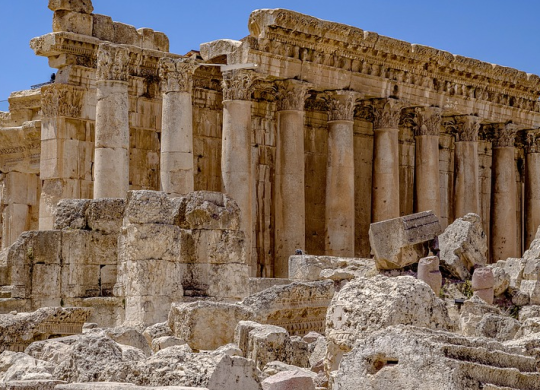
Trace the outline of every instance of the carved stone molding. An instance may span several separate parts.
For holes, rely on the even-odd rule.
[[[171,92],[191,92],[193,83],[193,75],[195,71],[200,65],[192,57],[175,59],[166,57],[162,57],[159,62],[159,74],[161,81],[162,92],[166,93]]]
[[[223,100],[250,100],[254,82],[257,78],[256,73],[250,70],[239,69],[223,72],[223,80],[222,84],[223,88]]]
[[[440,129],[442,121],[441,113],[441,109],[437,107],[415,107],[414,130],[415,136],[430,135],[438,136],[440,132]]]
[[[328,108],[328,121],[334,121],[340,120],[349,121],[354,121],[354,112],[357,99],[361,99],[362,94],[352,91],[336,91],[332,92],[328,92],[324,94],[324,99],[326,100]]]
[[[52,118],[62,116],[76,118],[81,116],[84,95],[84,91],[65,84],[53,84],[48,86],[42,87],[41,102],[42,118]]]
[[[514,147],[516,138],[517,132],[519,128],[518,125],[511,123],[503,123],[499,124],[493,124],[493,134],[492,147]]]
[[[527,153],[540,153],[540,131],[538,130],[531,130],[526,133],[526,149]]]
[[[372,99],[369,103],[372,109],[373,117],[373,129],[388,128],[397,128],[399,127],[401,111],[404,107],[403,102],[392,98],[386,99]]]
[[[96,77],[98,81],[110,80],[121,81],[127,81],[129,74],[130,54],[127,47],[105,43],[100,45],[97,54],[97,70]]]
[[[276,81],[277,91],[276,97],[277,109],[278,111],[287,110],[292,110],[303,111],[305,107],[305,100],[307,96],[309,88],[309,84],[294,80]]]
[[[453,131],[456,135],[456,142],[463,141],[478,141],[478,134],[480,127],[480,118],[476,116],[470,115],[466,115],[462,116],[458,116],[446,118],[443,125]]]

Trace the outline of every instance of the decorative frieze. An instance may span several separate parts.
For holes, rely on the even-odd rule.
[[[42,87],[41,104],[42,114],[44,118],[52,118],[61,116],[77,118],[81,116],[82,107],[83,103],[84,91],[82,90],[66,84],[54,84]]]
[[[444,121],[443,125],[453,131],[456,135],[456,142],[461,141],[478,141],[478,135],[480,127],[480,118],[476,116],[470,115],[465,115],[463,116],[457,116],[448,118]]]
[[[354,121],[354,112],[357,99],[363,97],[360,93],[352,91],[335,91],[335,92],[327,92],[324,98],[327,102],[328,108],[328,121],[335,121],[340,120],[349,121]]]
[[[294,80],[276,81],[277,91],[276,97],[277,109],[278,111],[291,110],[303,111],[305,106],[305,100],[308,94],[309,84],[304,83]]]
[[[373,115],[373,129],[388,128],[395,128],[397,129],[399,125],[401,112],[404,107],[403,103],[396,99],[390,98],[386,99],[374,99],[370,101],[369,105],[371,106]]]
[[[526,147],[527,153],[540,153],[540,134],[539,130],[531,130],[527,132],[526,139]]]
[[[239,69],[223,72],[223,80],[222,84],[223,90],[223,100],[250,100],[254,82],[257,78],[256,73],[250,70]]]
[[[518,125],[511,123],[503,123],[499,124],[493,124],[493,136],[494,136],[492,141],[493,147],[514,147],[515,140],[517,133],[518,129]]]
[[[440,130],[442,120],[441,113],[441,109],[437,107],[415,107],[414,130],[415,136],[430,135],[439,136]]]
[[[159,62],[159,74],[161,81],[161,88],[164,93],[173,92],[191,92],[193,83],[193,75],[195,71],[200,65],[192,57],[175,59],[166,57],[162,57]]]
[[[110,80],[121,81],[127,81],[129,74],[130,54],[128,48],[123,46],[104,43],[99,45],[99,48],[97,54],[97,68],[96,77],[98,81]]]

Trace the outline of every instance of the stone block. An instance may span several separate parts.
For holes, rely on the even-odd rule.
[[[145,327],[158,322],[162,322],[167,320],[167,316],[170,309],[171,303],[176,299],[166,295],[151,295],[146,296],[126,296],[125,301],[125,319],[123,325],[128,326],[132,326],[137,328],[141,327]]]
[[[84,230],[64,230],[62,233],[62,259],[64,264],[113,265],[117,265],[118,250],[117,237],[114,235],[105,235],[99,232]]]
[[[114,43],[131,45],[141,47],[141,37],[134,26],[129,25],[118,22],[113,22],[114,30]]]
[[[61,268],[59,264],[34,264],[32,271],[32,298],[61,298]]]
[[[501,266],[497,263],[498,264],[491,264],[486,267],[491,268],[494,278],[494,295],[497,296],[501,295],[509,288],[510,284],[510,277],[503,268],[505,266]]]
[[[53,230],[48,231],[29,231],[21,234],[8,253],[8,262],[16,268],[25,264],[60,264],[61,260],[61,231]]]
[[[70,32],[83,35],[92,36],[93,22],[93,16],[90,14],[81,13],[64,10],[58,10],[54,12],[53,19],[53,32]]]
[[[264,390],[292,390],[296,389],[309,390],[315,390],[315,384],[312,375],[309,374],[300,370],[296,370],[292,371],[283,371],[267,378],[261,382],[262,388]]]
[[[125,264],[125,270],[126,276],[124,280],[125,295],[131,297],[141,296],[168,295],[173,300],[177,300],[182,298],[184,294],[182,284],[182,271],[179,264],[174,262],[163,260],[139,260],[137,261],[127,261]]]
[[[247,319],[252,315],[249,310],[241,305],[221,302],[205,301],[199,301],[188,303],[174,303],[171,307],[168,318],[168,323],[175,336],[187,342],[192,349],[197,350],[212,350],[229,343],[233,342],[236,326],[239,322]]]
[[[61,269],[62,291],[62,296],[73,298],[95,297],[101,295],[100,272],[100,265],[92,264],[83,264],[71,263],[64,265]]]
[[[154,32],[154,36],[155,46],[156,50],[165,52],[169,52],[169,40],[167,36],[167,35],[162,32],[156,32],[158,31]]]
[[[100,295],[105,296],[112,296],[115,283],[117,279],[117,265],[100,265],[100,291],[101,289]]]
[[[17,380],[7,381],[3,383],[0,383],[0,390],[51,390],[56,389],[61,385],[67,383],[64,381],[48,379],[33,379],[31,380]]]
[[[208,286],[206,291],[208,296],[225,299],[231,299],[236,300],[244,298],[248,295],[249,268],[246,264],[232,263],[227,264],[201,264],[193,265],[190,269],[195,273],[199,273],[200,281]]]
[[[54,213],[54,229],[62,230],[67,229],[87,229],[86,211],[91,201],[88,199],[63,199],[59,201]]]
[[[375,260],[379,269],[397,269],[415,263],[426,254],[422,243],[433,239],[440,234],[441,230],[438,218],[430,211],[419,213],[384,221],[373,223],[370,225],[369,236],[371,247],[374,254]]]
[[[195,247],[195,261],[199,263],[221,264],[232,263],[246,263],[245,252],[246,243],[243,231],[217,230],[193,230],[192,234]]]
[[[166,348],[179,345],[183,345],[187,343],[183,340],[179,338],[172,336],[163,336],[152,340],[151,345],[152,350],[154,353]]]
[[[141,37],[142,45],[141,47],[144,49],[156,50],[154,35],[154,30],[150,28],[140,28],[136,30]]]
[[[91,0],[49,0],[48,8],[53,11],[63,10],[82,13],[91,14],[94,9]]]
[[[96,323],[101,327],[115,327],[124,323],[124,303],[122,297],[100,297],[74,298],[64,297],[63,302],[65,307],[83,307],[91,309],[91,313],[86,321],[89,322]]]
[[[238,230],[240,227],[240,209],[235,201],[225,194],[219,192],[201,191],[196,191],[187,194],[182,200],[182,208],[180,226],[187,229],[207,229]]]
[[[146,339],[149,345],[151,345],[153,340],[157,338],[169,336],[173,336],[172,331],[168,325],[167,322],[159,323],[147,327],[143,332],[143,335]]]
[[[438,297],[440,290],[442,286],[442,276],[439,269],[439,259],[436,255],[420,259],[418,266],[418,278],[428,284],[432,289]]]
[[[86,212],[87,214],[87,218],[88,228],[92,230],[100,231],[106,234],[118,234],[122,225],[123,217],[125,206],[125,200],[118,198],[105,198],[101,199],[95,199],[90,201]]]
[[[179,221],[180,209],[184,201],[183,198],[172,198],[163,192],[142,190],[140,191],[128,191],[125,213],[125,222],[129,223],[146,224],[150,223],[161,224],[178,225]]]
[[[249,296],[260,292],[277,285],[285,285],[294,282],[290,279],[280,278],[271,278],[249,277]]]
[[[376,269],[375,262],[371,259],[351,258],[347,258],[328,256],[300,255],[289,256],[288,268],[289,278],[295,281],[315,281],[325,279],[321,275],[322,271],[327,270],[342,270],[349,267],[354,268],[356,276],[365,276],[378,273]]]
[[[529,305],[540,305],[540,281],[532,280],[522,280],[520,288],[520,292],[521,292],[529,296]]]
[[[112,42],[114,41],[115,33],[114,29],[114,25],[111,17],[105,15],[97,14],[93,14],[93,26],[92,35],[97,38],[101,40]]]

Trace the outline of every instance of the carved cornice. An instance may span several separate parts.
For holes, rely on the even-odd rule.
[[[276,81],[277,92],[276,95],[277,109],[278,111],[287,110],[292,110],[303,111],[305,106],[305,100],[307,96],[310,85],[309,84],[294,80]]]
[[[123,46],[104,43],[99,45],[99,48],[97,54],[97,68],[96,77],[98,81],[112,80],[119,81],[127,81],[129,76],[130,54],[128,48]]]
[[[440,130],[442,120],[441,113],[441,109],[437,107],[415,107],[414,128],[415,136],[430,135],[439,136]]]
[[[401,111],[404,107],[404,103],[396,99],[389,98],[387,99],[374,99],[369,101],[368,103],[372,110],[373,116],[373,129],[392,128],[396,129],[399,127]]]
[[[526,149],[527,153],[540,153],[540,131],[538,130],[531,130],[526,132]]]
[[[81,116],[83,102],[84,92],[82,89],[78,89],[72,86],[64,84],[54,84],[42,87],[41,102],[42,118],[53,118],[61,116],[77,118]]]
[[[193,75],[196,69],[200,66],[193,57],[175,59],[167,57],[162,57],[159,62],[159,76],[161,80],[161,88],[164,93],[173,92],[191,92],[193,83]]]
[[[347,121],[354,121],[354,112],[357,99],[361,99],[362,94],[352,91],[334,91],[325,93],[323,96],[327,103],[328,109],[328,121],[335,121],[340,120]]]
[[[470,115],[466,115],[462,116],[457,116],[445,118],[443,125],[448,128],[456,134],[456,142],[463,141],[478,141],[478,134],[480,127],[480,118],[476,116]]]
[[[492,147],[514,147],[515,143],[516,136],[519,129],[518,125],[511,123],[502,123],[498,124],[493,124],[493,134]]]
[[[258,78],[254,72],[250,70],[239,69],[223,72],[223,81],[222,83],[224,100],[250,100],[254,81]]]

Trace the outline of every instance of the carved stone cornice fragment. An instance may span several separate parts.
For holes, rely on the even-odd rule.
[[[396,99],[390,98],[385,99],[374,99],[369,102],[373,115],[373,129],[392,128],[397,128],[399,127],[401,111],[405,107],[404,103]]]
[[[222,83],[223,89],[223,100],[250,100],[252,91],[254,86],[253,84],[258,78],[254,71],[243,69],[236,69],[223,72],[223,79]]]
[[[174,92],[191,92],[193,83],[193,75],[196,69],[200,66],[195,59],[190,57],[186,58],[181,58],[175,59],[167,57],[162,57],[159,62],[159,76],[161,80],[161,88],[163,93]]]
[[[526,149],[527,153],[540,153],[540,132],[537,128],[536,130],[531,130],[527,131],[526,136]]]
[[[456,142],[463,141],[478,141],[478,134],[480,127],[480,118],[476,116],[470,115],[464,115],[462,116],[457,116],[446,118],[443,123],[443,125],[453,131],[456,135]]]
[[[277,109],[278,111],[291,110],[303,111],[305,106],[305,100],[307,96],[310,85],[309,84],[294,80],[276,81],[277,90],[276,97]]]
[[[130,54],[128,48],[120,45],[115,45],[107,43],[99,44],[99,48],[97,54],[97,70],[96,77],[98,81],[110,80],[121,81],[127,81],[129,74]]]
[[[84,95],[84,91],[82,90],[66,84],[54,84],[42,87],[41,102],[42,118],[52,118],[62,116],[76,118],[81,116]]]
[[[352,91],[335,91],[331,92],[327,92],[324,96],[328,106],[328,121],[335,121],[340,120],[349,121],[354,121],[354,113],[356,101],[362,97],[362,94]]]
[[[518,125],[511,123],[501,123],[493,125],[493,134],[492,147],[514,147],[515,143],[517,132],[519,128]]]
[[[430,135],[438,136],[440,132],[440,128],[442,120],[441,113],[441,109],[437,107],[416,107],[415,109],[414,128],[415,136]]]

